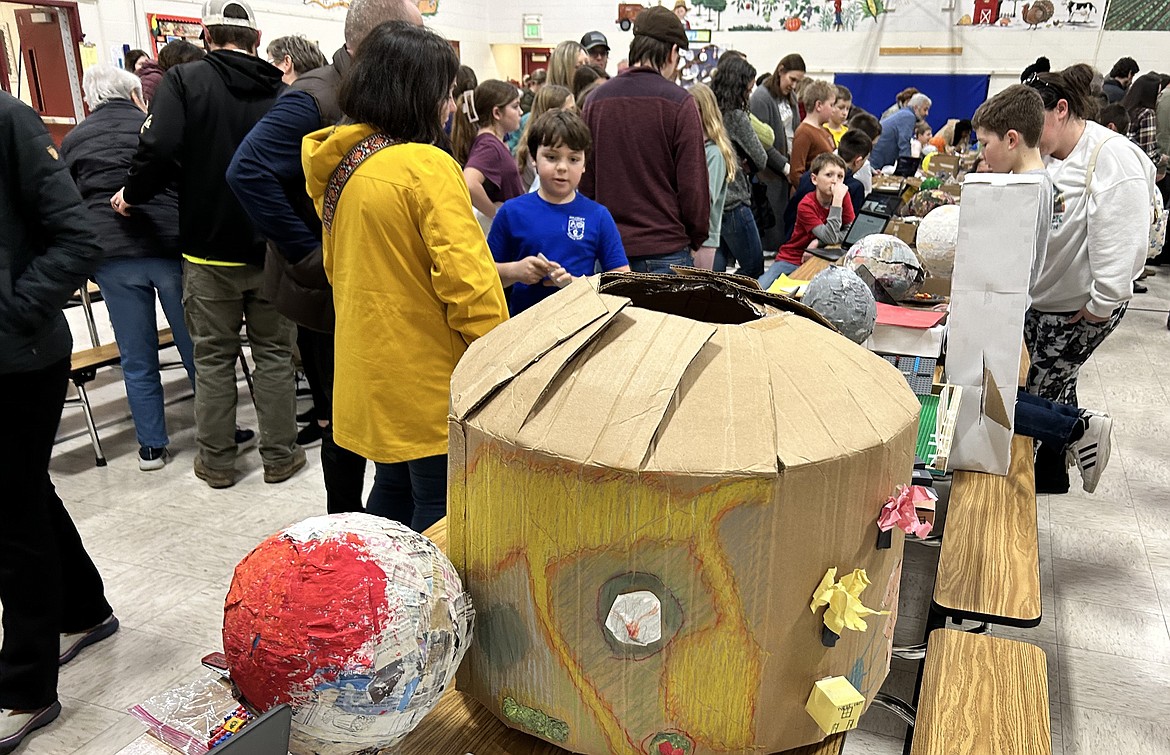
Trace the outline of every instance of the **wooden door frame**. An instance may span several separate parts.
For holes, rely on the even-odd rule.
[[[74,57],[78,87],[80,88],[83,75],[81,64],[81,58],[80,49],[84,36],[81,29],[81,22],[78,10],[78,3],[73,0],[34,0],[30,2],[23,0],[0,0],[3,4],[37,7],[49,7],[65,13],[68,19],[74,47]],[[83,102],[83,108],[88,112],[88,106]]]

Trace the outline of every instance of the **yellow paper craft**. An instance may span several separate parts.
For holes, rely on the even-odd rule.
[[[875,615],[887,615],[890,611],[875,611],[863,605],[860,600],[860,595],[870,583],[864,569],[857,569],[840,580],[836,580],[837,568],[833,567],[828,570],[815,591],[810,608],[814,613],[822,606],[826,607],[823,619],[825,626],[839,636],[844,628],[864,632],[868,627],[863,617]]]
[[[846,678],[839,676],[822,679],[816,682],[806,704],[806,710],[826,735],[855,729],[865,706],[865,697],[858,692]]]
[[[790,278],[787,274],[782,274],[776,281],[771,284],[767,290],[770,293],[778,293],[790,296],[796,296],[803,293],[803,289],[807,287],[810,281]]]

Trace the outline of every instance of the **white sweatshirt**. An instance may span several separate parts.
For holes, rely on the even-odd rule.
[[[1087,122],[1084,133],[1065,161],[1048,158],[1046,163],[1056,191],[1055,210],[1043,269],[1034,287],[1032,307],[1040,312],[1075,312],[1085,307],[1097,317],[1105,317],[1132,297],[1132,283],[1141,272],[1148,252],[1155,170],[1148,157],[1132,141],[1094,122]],[[1091,185],[1091,196],[1085,197],[1087,171],[1094,149],[1104,140],[1108,140],[1099,151]]]

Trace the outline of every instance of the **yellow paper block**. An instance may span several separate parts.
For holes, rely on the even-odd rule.
[[[806,704],[806,710],[826,734],[832,734],[856,728],[859,719],[864,709],[865,698],[855,689],[845,677],[838,676],[823,679],[816,682]]]
[[[800,287],[809,285],[809,280],[801,280],[790,278],[787,274],[782,274],[776,281],[771,284],[767,290],[770,293],[795,294]]]

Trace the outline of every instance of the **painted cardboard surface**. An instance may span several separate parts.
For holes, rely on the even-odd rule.
[[[845,676],[870,702],[888,672],[894,616],[871,617],[867,632],[847,632],[833,649],[821,644],[821,617],[808,609],[812,592],[828,567],[866,568],[875,587],[867,596],[876,609],[894,609],[904,535],[895,532],[893,549],[876,550],[876,515],[896,485],[910,479],[919,405],[900,374],[883,360],[801,314],[759,311],[737,323],[712,323],[651,310],[627,287],[634,301],[597,292],[583,280],[571,298],[552,297],[474,344],[454,375],[451,419],[449,549],[482,618],[457,684],[505,721],[573,751],[588,753],[657,753],[664,741],[685,754],[772,752],[820,741],[825,735],[804,709],[813,683],[827,676]],[[484,381],[485,366],[518,353],[517,338],[529,343],[529,364]],[[696,310],[713,311],[698,289],[691,288]],[[717,286],[725,296],[728,284],[693,280],[687,286]],[[631,623],[613,633],[614,611]],[[570,321],[579,332],[560,338]],[[721,308],[716,319],[735,319]]]
[[[1041,177],[1031,175],[969,174],[964,184],[963,210],[960,217],[947,337],[946,382],[963,387],[950,462],[952,468],[1006,475],[1009,467],[1016,394],[1031,267],[1036,250],[1040,203],[1042,195]]]

